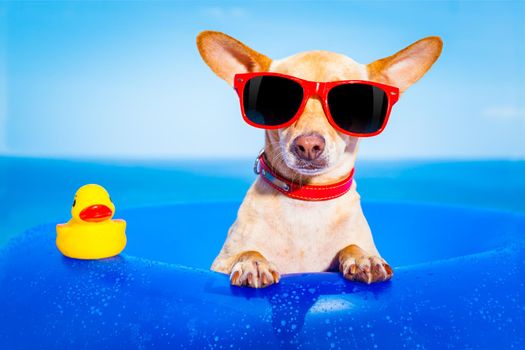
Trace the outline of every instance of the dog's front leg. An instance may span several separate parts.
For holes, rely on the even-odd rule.
[[[374,282],[378,282],[388,280],[393,276],[393,270],[384,259],[379,256],[369,254],[358,246],[356,245],[350,245],[339,251],[339,269],[345,278],[355,281],[363,282],[369,284]]]
[[[254,288],[263,288],[279,282],[280,276],[276,269],[263,255],[256,251],[247,251],[238,255],[232,267],[230,275],[230,280],[232,285],[241,286],[246,286]]]

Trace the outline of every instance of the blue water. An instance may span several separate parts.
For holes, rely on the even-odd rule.
[[[119,210],[133,207],[188,202],[240,201],[253,180],[252,159],[231,160],[169,161],[109,160],[63,160],[2,157],[0,161],[0,245],[4,244],[8,239],[36,225],[52,222],[67,221],[73,196],[77,188],[86,183],[99,183],[107,188],[116,204],[118,217]],[[509,211],[525,212],[525,161],[368,161],[358,162],[356,169],[356,178],[363,201],[439,203],[456,206],[491,208]]]

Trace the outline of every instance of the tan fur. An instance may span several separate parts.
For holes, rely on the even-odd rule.
[[[373,241],[369,226],[362,212],[355,182],[348,193],[333,200],[318,202],[299,201],[285,196],[258,178],[250,188],[239,210],[237,219],[231,227],[222,249],[212,265],[212,270],[230,274],[232,284],[256,287],[263,287],[279,281],[279,273],[315,272],[339,269],[346,278],[369,283],[389,279],[392,275],[392,270],[380,256]],[[372,80],[398,86],[403,92],[427,71],[440,54],[442,44],[438,37],[430,37],[419,41],[394,55],[367,65],[360,64],[343,55],[325,51],[312,51],[297,54],[284,59],[273,61],[236,40],[220,32],[203,32],[198,36],[197,44],[202,57],[215,73],[232,85],[234,74],[255,71],[269,71],[282,73],[313,81],[358,80]],[[331,127],[326,118],[320,100],[311,97],[297,122],[287,128],[266,131],[265,142],[265,152],[272,167],[281,175],[293,181],[312,184],[326,184],[336,182],[346,177],[354,165],[358,148],[358,138],[341,134]],[[320,133],[327,141],[322,156],[327,166],[320,171],[309,173],[297,167],[295,158],[290,151],[291,142],[298,136],[310,132]]]
[[[434,36],[422,39],[393,55],[376,61],[368,65],[368,69],[370,80],[396,86],[399,88],[401,93],[418,80],[426,73],[441,54],[443,43],[439,37]]]
[[[279,274],[274,266],[267,261],[258,251],[246,251],[235,256],[235,263],[231,269],[231,284],[239,286],[252,286],[256,288],[261,287],[265,287],[274,283],[278,283],[280,278]]]
[[[271,59],[253,50],[237,40],[221,32],[209,31],[201,32],[197,37],[197,46],[201,55],[215,73],[231,85],[233,85],[233,75],[230,73],[234,71],[237,73],[243,72],[262,71],[267,70],[271,62]]]

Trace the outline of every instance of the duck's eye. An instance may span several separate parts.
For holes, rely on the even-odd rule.
[[[74,207],[76,204],[76,199],[75,199],[72,206]]]

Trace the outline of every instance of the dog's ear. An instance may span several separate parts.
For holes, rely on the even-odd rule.
[[[373,62],[367,66],[370,80],[376,81],[398,87],[402,93],[410,86],[418,80],[426,73],[441,54],[443,44],[441,39],[436,36],[432,36],[420,40],[393,55]]]
[[[234,74],[269,70],[268,69],[272,60],[248,47],[239,41],[223,33],[214,31],[203,31],[197,37],[197,46],[202,57],[209,67],[220,77],[233,86]]]

